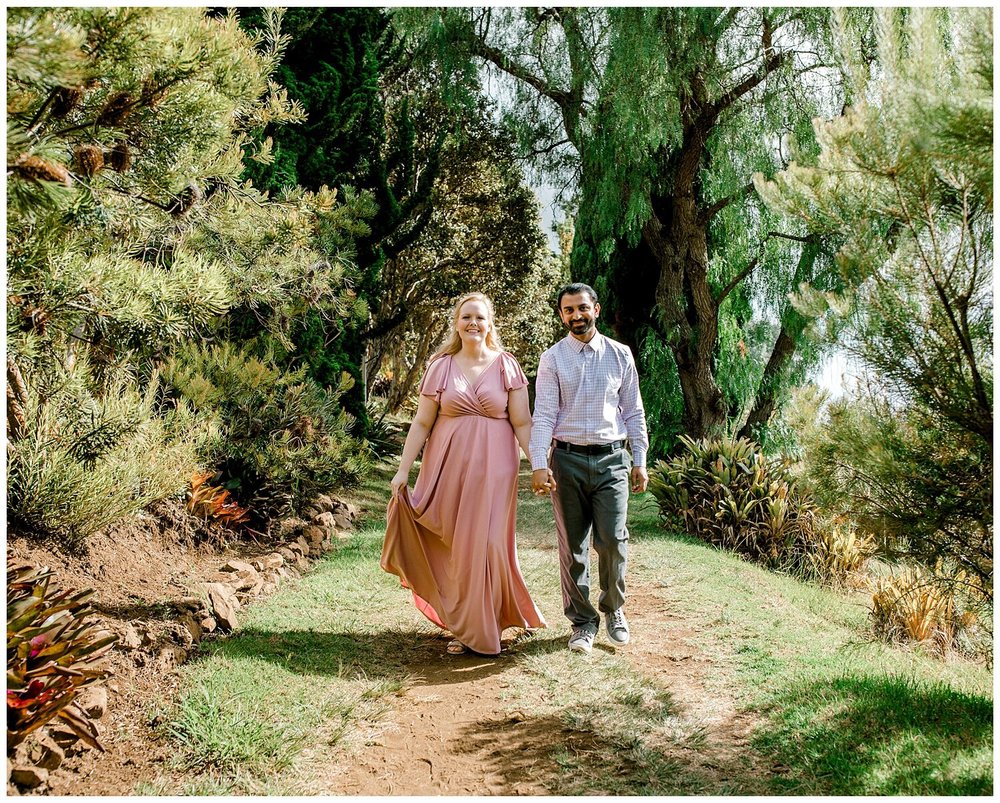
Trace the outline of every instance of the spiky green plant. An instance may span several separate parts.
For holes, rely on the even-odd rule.
[[[767,458],[756,443],[746,439],[692,439],[681,435],[684,451],[669,461],[657,461],[650,473],[650,488],[664,517],[679,520],[687,531],[717,546],[734,550],[768,566],[803,571],[815,524],[815,511],[806,494],[799,491],[785,458]]]
[[[49,587],[53,572],[48,569],[7,563],[7,708],[8,752],[30,733],[55,718],[59,719],[86,743],[103,751],[96,728],[84,711],[73,703],[80,690],[103,680],[109,672],[95,664],[116,640],[116,636],[100,632],[95,622],[87,620],[94,611],[88,602],[94,591],[57,590]]]

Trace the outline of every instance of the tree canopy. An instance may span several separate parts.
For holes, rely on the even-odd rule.
[[[763,423],[788,379],[806,334],[805,322],[788,309],[787,293],[803,281],[826,287],[838,281],[828,247],[797,232],[786,232],[757,196],[751,177],[758,170],[769,175],[784,166],[791,148],[811,148],[811,117],[838,110],[844,95],[828,9],[568,8],[564,9],[458,9],[408,14],[403,18],[435,40],[454,63],[477,64],[511,79],[506,117],[520,132],[523,150],[552,175],[573,171],[578,189],[578,213],[572,265],[573,277],[590,281],[606,301],[606,316],[613,332],[650,366],[655,354],[670,358],[646,381],[662,384],[674,375],[680,397],[681,421],[657,420],[655,429],[699,435]]]

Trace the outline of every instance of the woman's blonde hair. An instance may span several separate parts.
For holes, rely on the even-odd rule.
[[[469,301],[480,301],[487,309],[490,327],[485,340],[487,348],[497,351],[503,351],[502,343],[496,330],[493,304],[487,296],[481,293],[475,292],[466,294],[459,298],[455,305],[452,313],[450,331],[436,352],[430,357],[429,363],[442,356],[458,354],[462,347],[462,342],[457,330],[458,322],[462,307]]]

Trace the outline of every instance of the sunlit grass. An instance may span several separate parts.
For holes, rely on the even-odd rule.
[[[552,503],[522,491],[519,500],[518,539],[521,570],[550,628],[510,645],[496,662],[497,698],[508,719],[470,724],[461,743],[489,758],[484,768],[512,781],[527,778],[554,794],[986,794],[992,790],[992,675],[984,668],[870,640],[864,599],[775,574],[689,538],[663,532],[649,496],[632,500],[629,582],[656,596],[691,630],[692,648],[711,661],[712,671],[702,673],[707,695],[731,699],[760,718],[752,742],[721,771],[712,771],[705,725],[677,706],[670,686],[631,662],[628,650],[613,651],[601,638],[591,656],[572,655],[565,647],[569,629],[562,612]],[[182,693],[163,728],[178,749],[175,766],[161,778],[136,790],[144,794],[315,794],[310,773],[334,752],[364,749],[365,735],[394,712],[396,697],[412,683],[409,672],[445,657],[437,632],[412,606],[408,593],[378,567],[391,463],[384,463],[356,492],[372,510],[349,542],[273,597],[248,609],[240,632],[206,646],[200,659],[184,667]],[[763,775],[753,767],[783,766],[781,773]],[[530,483],[526,464],[522,464],[521,489]]]
[[[755,747],[790,769],[772,778],[771,792],[791,794],[989,794],[992,790],[992,673],[985,667],[957,658],[944,661],[923,649],[891,646],[870,637],[866,599],[858,594],[844,594],[768,571],[686,537],[664,535],[652,508],[634,505],[632,575],[653,581],[659,595],[699,629],[702,648],[717,658],[716,666],[730,668],[714,675],[715,688],[726,688],[763,719],[752,740]]]

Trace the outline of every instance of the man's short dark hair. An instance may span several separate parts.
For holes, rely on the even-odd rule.
[[[598,301],[597,295],[593,288],[584,283],[571,283],[562,287],[559,292],[557,298],[557,310],[561,309],[561,300],[566,295],[588,294],[593,305],[597,305]]]

